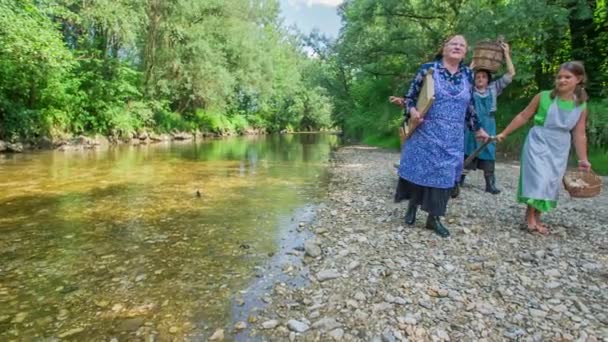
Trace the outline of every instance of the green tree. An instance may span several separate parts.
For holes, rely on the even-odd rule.
[[[52,133],[53,127],[68,128],[74,111],[73,105],[78,101],[70,94],[77,83],[70,75],[75,63],[73,57],[63,43],[59,32],[34,5],[32,1],[0,0],[0,135],[13,140],[20,136],[38,136]]]

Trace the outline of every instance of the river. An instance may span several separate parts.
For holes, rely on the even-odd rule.
[[[71,152],[45,151],[14,155],[0,155],[0,340],[52,340],[58,338],[92,341],[169,340],[202,340],[219,328],[224,328],[226,339],[234,338],[234,321],[247,318],[253,306],[260,304],[251,289],[263,290],[257,283],[266,278],[263,273],[287,244],[298,242],[289,236],[314,215],[314,209],[326,192],[327,168],[331,150],[338,145],[338,136],[326,134],[304,134],[232,138],[186,143],[172,143],[143,146],[121,146],[104,149]]]

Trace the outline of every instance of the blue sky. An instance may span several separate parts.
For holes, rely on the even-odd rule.
[[[287,26],[296,25],[303,33],[309,33],[312,29],[316,27],[323,33],[331,37],[336,38],[341,24],[339,16],[337,15],[336,8],[343,0],[280,0],[282,15]]]

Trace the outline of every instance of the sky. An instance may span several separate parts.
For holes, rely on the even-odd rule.
[[[333,38],[337,37],[341,23],[336,11],[337,6],[343,2],[343,0],[280,0],[282,15],[287,26],[295,25],[304,33],[310,33],[313,28],[318,28],[324,34]]]

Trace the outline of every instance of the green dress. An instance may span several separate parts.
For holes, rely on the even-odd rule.
[[[576,106],[574,101],[567,101],[556,98],[551,100],[550,91],[543,91],[540,95],[540,103],[534,117],[534,125],[530,130],[527,136],[522,151],[518,193],[517,198],[519,203],[527,204],[542,212],[547,212],[556,207],[562,178],[566,170],[571,144],[571,135],[570,131],[574,128],[586,106],[586,102]]]

